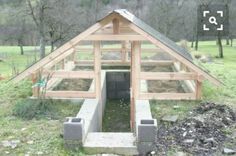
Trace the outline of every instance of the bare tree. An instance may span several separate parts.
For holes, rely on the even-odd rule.
[[[45,18],[46,14],[45,13],[46,9],[49,9],[48,5],[48,1],[46,0],[37,0],[35,6],[33,6],[31,0],[27,0],[28,7],[30,11],[30,14],[36,26],[40,36],[40,58],[44,58],[45,56],[46,37],[45,30]]]

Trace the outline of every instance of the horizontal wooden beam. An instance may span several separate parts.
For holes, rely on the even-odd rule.
[[[135,41],[145,41],[146,39],[146,38],[140,35],[89,35],[89,36],[84,39],[84,40],[95,41],[127,41],[125,40],[130,41],[128,40]]]
[[[141,51],[146,53],[147,52],[154,53],[158,52],[162,52],[164,51],[159,48],[142,48],[142,49]],[[118,52],[122,51],[122,48],[101,48],[101,51],[104,52]],[[91,48],[84,48],[80,47],[75,49],[77,50],[75,51],[80,52],[91,52],[94,50]],[[130,48],[126,48],[126,51],[131,51],[131,50]]]
[[[140,77],[140,79],[145,80],[196,80],[198,77],[196,73],[187,73],[171,72],[141,72]]]
[[[82,91],[47,91],[45,96],[48,97],[56,97],[71,98],[95,98],[96,96],[94,92]]]
[[[141,60],[141,64],[144,65],[157,65],[155,64],[162,65],[173,65],[173,61],[171,60]]]
[[[145,60],[144,62],[143,60],[141,64],[144,65],[158,65],[156,64],[161,65],[172,65],[173,63],[173,61],[169,60],[171,61],[166,60],[162,60],[154,61],[153,60],[151,61]],[[123,63],[126,64],[124,63],[130,64],[130,60],[127,60],[127,62],[123,62],[120,60],[101,60],[102,63],[106,63],[110,64],[109,63],[113,64],[120,63],[118,64]],[[75,61],[75,64],[93,64],[94,61],[92,60],[78,60],[80,61]]]
[[[139,98],[139,99],[144,100],[149,100],[153,99],[162,100],[195,100],[196,98],[196,97],[195,93],[140,93]]]
[[[65,78],[70,79],[81,78],[88,79],[92,79],[96,76],[95,75],[93,71],[48,71],[43,74],[48,74],[50,73],[52,78]]]

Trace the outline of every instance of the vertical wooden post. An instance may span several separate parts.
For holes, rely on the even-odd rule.
[[[65,67],[65,60],[64,58],[61,62],[61,69],[63,69],[64,71]]]
[[[95,41],[93,47],[94,45],[94,64],[95,80],[95,85],[96,99],[97,97],[100,101],[101,97],[101,56],[100,45],[100,41]]]
[[[71,62],[72,60],[75,64],[76,60],[76,49],[77,48],[73,47],[73,53],[71,55]]]
[[[138,41],[133,41],[131,47],[131,113],[130,111],[131,119],[131,128],[134,129],[135,123],[135,101],[139,98],[140,88],[140,70],[141,56],[141,43]]]
[[[34,97],[38,97],[39,95],[39,87],[33,87],[32,89],[32,93]],[[37,83],[37,74],[36,73],[32,73],[31,75],[32,83],[33,85]]]
[[[126,52],[127,54],[126,42],[124,41],[123,40],[122,45],[121,56],[121,60],[122,62],[126,62],[127,60],[126,55],[127,57]]]
[[[202,95],[201,96],[202,88],[202,81],[196,80],[196,86],[195,90],[196,94],[196,99],[200,100]]]
[[[113,34],[119,34],[120,32],[119,19],[116,18],[112,20],[113,26]]]

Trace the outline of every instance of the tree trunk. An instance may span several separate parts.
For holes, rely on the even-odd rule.
[[[232,48],[233,44],[233,38],[230,38],[231,46]]]
[[[195,47],[196,52],[198,49],[198,33],[196,36]]]
[[[229,40],[229,35],[226,39],[226,45],[230,45]]]
[[[191,42],[191,48],[195,47],[194,46],[194,35]]]
[[[24,55],[23,43],[21,39],[18,40],[18,45],[20,48],[20,54],[23,55]]]
[[[223,50],[221,38],[220,34],[218,34],[218,43],[219,53],[219,57],[222,58],[224,57],[223,52]]]
[[[40,57],[41,59],[45,57],[45,43],[46,45],[44,37],[42,36],[41,35],[40,44]]]
[[[51,41],[51,52],[55,51],[54,50],[54,43],[55,42]]]
[[[21,55],[24,55],[24,51],[23,46],[22,44],[18,45],[20,46]]]

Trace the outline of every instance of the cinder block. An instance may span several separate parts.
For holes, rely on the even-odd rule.
[[[83,142],[84,132],[84,120],[80,118],[73,117],[71,118],[67,118],[69,119],[65,122],[64,123],[64,139],[68,141],[68,140],[73,141]]]
[[[146,155],[153,151],[155,151],[156,147],[155,148],[155,143],[149,142],[139,142],[138,145],[138,149],[139,155]]]
[[[156,141],[157,129],[157,123],[156,119],[142,119],[138,125],[138,142],[154,142]]]

